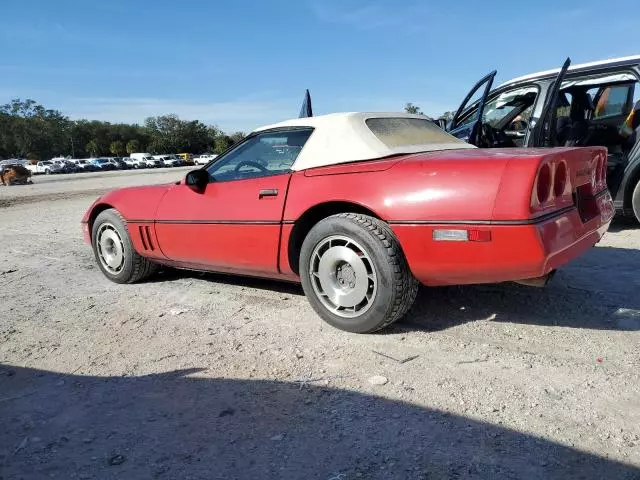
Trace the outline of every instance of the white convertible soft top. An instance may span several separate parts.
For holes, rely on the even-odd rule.
[[[310,137],[300,152],[291,169],[297,171],[312,168],[356,161],[381,158],[393,155],[444,150],[477,148],[444,131],[424,116],[404,113],[336,113],[322,116],[294,119],[256,129],[253,133],[290,127],[310,127],[314,129]]]

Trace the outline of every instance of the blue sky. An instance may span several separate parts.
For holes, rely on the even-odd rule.
[[[420,105],[425,113],[436,115],[455,108],[478,77],[497,67],[500,80],[559,66],[568,55],[575,63],[640,53],[637,37],[637,0],[620,0],[606,9],[591,0],[539,0],[533,9],[530,2],[461,0],[445,2],[406,0],[172,0],[0,0],[0,104],[15,97],[32,98],[71,117],[142,123],[146,116],[171,113],[217,125],[228,131],[243,130],[297,116],[305,88],[311,89],[315,114],[359,110],[400,110],[409,101]]]

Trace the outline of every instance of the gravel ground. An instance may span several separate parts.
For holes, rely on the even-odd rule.
[[[616,223],[599,246],[560,272],[545,290],[504,284],[458,288],[421,289],[417,303],[405,320],[381,334],[357,336],[324,326],[295,285],[210,274],[165,271],[146,284],[123,286],[108,283],[95,265],[90,248],[82,242],[79,220],[99,192],[121,185],[166,182],[180,178],[185,169],[167,170],[35,178],[33,186],[0,188],[0,398],[0,479],[24,478],[311,479],[591,478],[606,479],[640,479],[640,229],[630,224]]]

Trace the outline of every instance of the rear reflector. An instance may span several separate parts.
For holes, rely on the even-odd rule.
[[[455,229],[435,229],[433,232],[433,241],[460,241],[483,242],[487,242],[491,241],[491,232],[487,230],[479,230],[473,229],[469,230]]]
[[[468,230],[469,237],[469,241],[478,242],[487,242],[491,241],[491,231],[485,230]]]

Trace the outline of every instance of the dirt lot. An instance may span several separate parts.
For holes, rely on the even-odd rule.
[[[640,228],[616,223],[601,245],[559,273],[547,290],[501,285],[421,290],[417,304],[405,321],[382,334],[359,336],[336,331],[320,322],[296,285],[167,270],[149,283],[121,287],[106,281],[95,265],[91,250],[82,242],[79,219],[99,191],[122,185],[172,181],[182,176],[184,169],[36,178],[33,187],[0,187],[0,396],[0,479],[24,478],[313,479],[587,478],[640,479]]]

